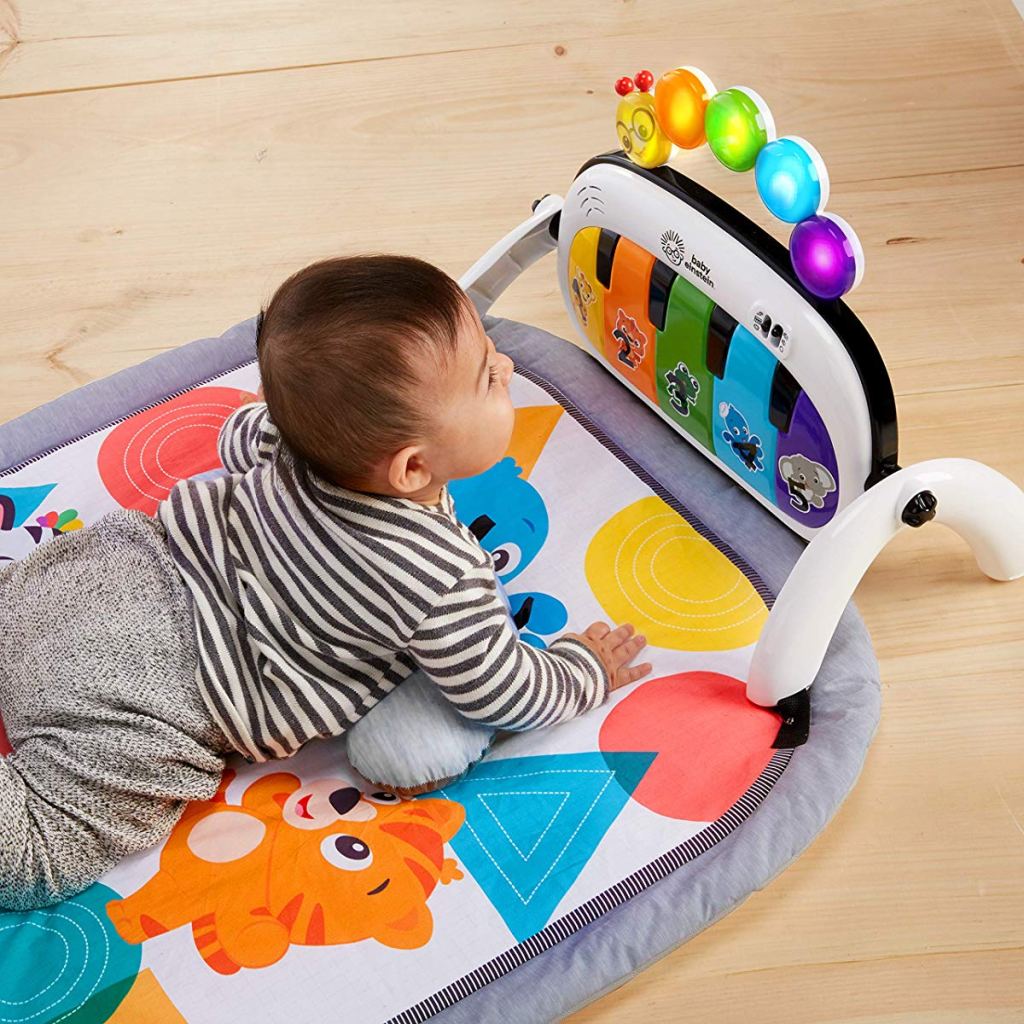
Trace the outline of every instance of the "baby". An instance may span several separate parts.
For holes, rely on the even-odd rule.
[[[234,411],[219,434],[226,476],[180,481],[152,518],[135,511],[114,511],[83,530],[56,539],[0,572],[0,705],[14,752],[0,761],[0,909],[29,909],[58,901],[84,889],[123,857],[161,842],[190,802],[214,795],[227,757],[237,751],[252,763],[287,757],[312,738],[341,735],[419,667],[463,718],[507,730],[536,729],[571,719],[605,702],[610,691],[647,675],[650,664],[629,666],[646,641],[630,627],[595,623],[540,650],[520,641],[498,588],[491,557],[457,516],[446,483],[482,472],[504,456],[515,417],[508,390],[514,364],[490,340],[473,305],[454,280],[428,263],[408,256],[374,255],[323,260],[296,273],[281,286],[258,321],[257,346],[264,399]]]

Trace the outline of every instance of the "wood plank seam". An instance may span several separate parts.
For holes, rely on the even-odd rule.
[[[426,51],[332,61],[315,62],[264,68],[256,68],[120,82],[14,93],[0,94],[0,101],[87,92],[103,91],[144,86],[250,76],[292,71],[299,71],[406,60],[427,57],[440,57],[466,53],[485,53],[502,50],[521,48],[524,44],[518,42],[484,47],[480,46]],[[19,45],[31,45],[31,41],[21,41],[14,39],[11,49]],[[0,51],[0,69],[5,55]]]

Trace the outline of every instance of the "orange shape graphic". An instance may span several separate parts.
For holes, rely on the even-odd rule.
[[[187,1024],[186,1020],[174,1005],[150,969],[145,969],[139,973],[132,987],[119,1006],[106,1020],[106,1024]]]
[[[280,960],[292,945],[332,945],[372,938],[392,948],[419,948],[430,940],[434,923],[426,902],[438,883],[447,884],[463,877],[454,859],[445,857],[443,848],[465,821],[463,806],[445,799],[404,800],[386,793],[364,794],[343,779],[321,779],[306,784],[290,773],[277,772],[257,778],[245,791],[240,805],[228,805],[224,792],[234,773],[228,772],[213,800],[190,805],[163,848],[158,873],[133,895],[107,903],[107,913],[122,938],[134,944],[189,923],[196,947],[209,967],[221,974],[234,974],[242,967],[261,968]]]
[[[529,406],[516,408],[513,432],[505,455],[512,458],[520,469],[522,478],[528,478],[541,453],[563,412],[561,405]]]

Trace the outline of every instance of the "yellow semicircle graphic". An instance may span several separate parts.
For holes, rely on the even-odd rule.
[[[585,557],[585,573],[591,589],[613,625],[630,621],[651,645],[674,650],[703,651],[735,649],[755,642],[769,613],[763,601],[743,572],[661,499],[652,495],[623,508],[604,524],[592,538]]]

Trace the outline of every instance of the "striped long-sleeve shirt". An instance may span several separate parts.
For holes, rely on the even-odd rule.
[[[500,594],[490,556],[457,517],[446,487],[437,506],[345,489],[297,471],[262,402],[235,411],[221,429],[219,445],[227,476],[179,481],[158,511],[174,559],[193,597],[199,647],[198,681],[207,706],[235,748],[256,762],[290,755],[311,738],[341,734],[420,665],[463,716],[507,730],[535,729],[573,718],[607,700],[608,678],[598,658],[580,641],[563,637],[542,651],[520,641]]]

